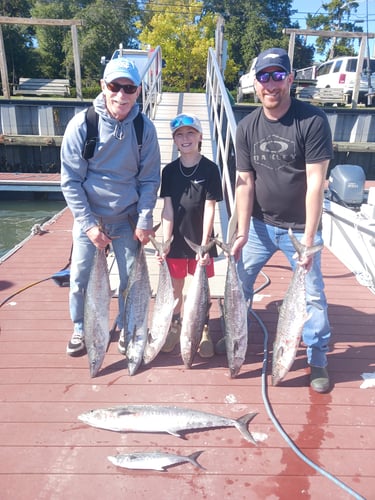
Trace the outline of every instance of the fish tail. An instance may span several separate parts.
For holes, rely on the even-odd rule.
[[[216,237],[212,239],[225,253],[229,255],[230,254],[231,246],[233,246],[220,240]]]
[[[199,451],[198,451],[191,454],[187,457],[192,464],[199,468],[203,470],[206,470],[203,466],[198,463],[197,459],[203,452],[203,450]]]
[[[290,227],[288,230],[288,234],[299,257],[303,255],[309,256],[314,254],[321,250],[323,247],[323,245],[314,245],[310,247],[307,247],[300,242],[294,235]]]
[[[194,251],[202,257],[204,255],[209,252],[212,247],[213,247],[215,243],[215,239],[213,238],[210,240],[208,244],[202,246],[194,243],[186,237],[184,237],[184,238],[187,243],[192,249]]]
[[[258,413],[250,413],[244,415],[236,420],[235,421],[235,425],[240,432],[247,441],[252,443],[256,445],[257,443],[251,433],[248,429],[248,425],[255,417]]]

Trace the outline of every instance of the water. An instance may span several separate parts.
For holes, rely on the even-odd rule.
[[[39,201],[29,200],[0,200],[0,258],[31,234],[31,230],[35,223],[41,224],[55,215],[66,206],[65,201],[37,200]]]

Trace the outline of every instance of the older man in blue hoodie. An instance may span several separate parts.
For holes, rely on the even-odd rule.
[[[119,310],[117,325],[119,329],[123,328],[124,299],[122,294],[126,288],[130,269],[134,259],[138,243],[146,244],[153,233],[152,213],[156,202],[160,179],[160,152],[155,127],[151,120],[143,114],[143,128],[142,145],[139,149],[133,121],[139,111],[137,100],[141,90],[139,73],[133,62],[125,58],[118,58],[110,61],[105,68],[101,85],[102,92],[95,99],[94,108],[98,116],[98,134],[93,155],[89,160],[82,156],[87,133],[86,111],[79,112],[70,121],[65,132],[61,148],[61,187],[68,206],[74,216],[73,235],[73,247],[70,277],[70,293],[69,298],[70,314],[74,327],[72,336],[67,346],[67,354],[77,356],[85,353],[84,333],[83,329],[84,297],[96,248],[103,249],[112,242],[118,266],[120,279],[119,294]],[[129,215],[136,224],[135,230],[129,225]],[[120,341],[119,350],[125,352]]]

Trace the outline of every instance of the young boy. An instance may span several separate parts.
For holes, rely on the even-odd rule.
[[[200,121],[196,116],[188,114],[180,114],[170,121],[171,130],[174,142],[180,154],[179,158],[165,166],[163,170],[160,196],[165,199],[162,214],[163,238],[165,242],[173,237],[169,250],[165,256],[171,275],[175,298],[179,300],[175,307],[171,325],[167,339],[162,349],[163,352],[171,352],[180,340],[183,291],[186,275],[194,273],[197,264],[207,266],[207,277],[214,276],[214,265],[213,258],[217,256],[216,246],[212,247],[209,253],[199,258],[186,242],[184,237],[199,245],[206,245],[213,235],[213,227],[216,201],[222,201],[222,193],[220,173],[216,164],[201,154],[202,128]],[[207,314],[207,320],[203,331],[198,353],[201,357],[208,358],[214,355],[213,343],[209,335]]]

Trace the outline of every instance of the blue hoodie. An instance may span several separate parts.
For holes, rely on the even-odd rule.
[[[133,121],[139,110],[138,103],[133,107],[128,115],[122,122],[111,117],[106,108],[102,92],[94,101],[95,111],[99,114],[98,133],[99,137],[93,157],[87,161],[81,156],[87,133],[85,111],[78,112],[68,123],[61,146],[61,188],[68,206],[84,232],[97,224],[99,220],[104,223],[115,223],[127,219],[128,213],[138,213],[137,227],[141,229],[152,229],[153,223],[152,212],[156,202],[160,179],[160,151],[155,126],[147,116],[143,115],[144,127],[141,152],[139,153],[136,135]]]

